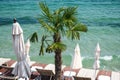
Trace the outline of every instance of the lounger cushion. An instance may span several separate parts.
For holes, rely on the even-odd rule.
[[[31,70],[32,72],[37,71],[36,68],[39,69],[43,69],[43,67],[37,66],[32,66]]]
[[[65,71],[63,75],[66,76],[67,76],[71,77],[76,75],[76,72],[72,71]]]
[[[108,76],[100,75],[98,78],[98,80],[110,80],[110,77]]]

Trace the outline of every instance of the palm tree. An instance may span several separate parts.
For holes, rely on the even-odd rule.
[[[61,55],[62,51],[66,50],[66,45],[62,43],[61,38],[63,36],[67,36],[65,37],[69,38],[73,40],[76,39],[80,39],[80,33],[81,31],[86,32],[87,32],[87,27],[85,25],[78,22],[76,17],[75,14],[76,16],[76,11],[77,7],[70,7],[60,8],[57,10],[53,12],[50,12],[50,11],[47,5],[43,3],[39,3],[42,13],[38,19],[38,20],[41,25],[42,29],[44,29],[46,31],[42,37],[40,47],[40,53],[38,54],[43,55],[44,55],[44,52],[50,53],[54,52],[55,54],[55,80],[61,80],[61,71],[62,59]],[[38,41],[38,37],[36,32],[32,34],[31,41],[33,42]]]

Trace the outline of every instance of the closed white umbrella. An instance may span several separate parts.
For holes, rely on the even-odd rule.
[[[77,43],[75,50],[75,52],[72,58],[71,68],[73,69],[77,69],[82,68],[82,59],[80,53],[79,43],[78,45]]]
[[[95,61],[93,65],[93,67],[95,70],[95,78],[96,76],[96,69],[97,71],[100,67],[100,60],[99,62],[100,55],[100,51],[101,51],[100,47],[98,42],[95,50]]]
[[[30,41],[29,38],[25,44],[25,50],[26,56],[26,60],[28,63],[29,65],[30,63],[30,58],[29,54],[30,46]]]
[[[100,67],[100,61],[99,60],[100,56],[100,52],[101,50],[99,44],[98,42],[95,50],[95,61],[93,67],[95,69],[99,69]]]
[[[75,50],[74,54],[72,58],[71,67],[70,65],[71,70],[69,71],[64,72],[64,75],[69,77],[67,78],[70,79],[72,78],[73,80],[73,77],[71,77],[76,75],[76,72],[72,71],[72,69],[78,69],[82,68],[82,59],[81,58],[79,45],[78,43],[75,48]]]
[[[30,68],[27,62],[26,61],[25,51],[24,40],[23,35],[23,31],[18,22],[17,23],[15,19],[14,18],[13,28],[12,29],[13,43],[14,50],[17,57],[17,63],[15,67],[12,72],[13,75],[14,73],[14,75],[19,77],[20,78],[26,78],[30,77],[31,73]]]

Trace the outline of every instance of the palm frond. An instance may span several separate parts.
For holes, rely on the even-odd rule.
[[[38,42],[38,37],[37,32],[35,32],[31,35],[30,40],[32,42]]]
[[[68,38],[73,39],[71,40],[76,39],[80,39],[80,33],[76,31],[72,31],[68,30],[66,34]]]
[[[51,25],[50,25],[42,20],[43,19],[38,18],[40,19],[38,19],[44,29],[45,28],[47,31],[52,32],[56,32],[56,29]]]
[[[67,50],[66,49],[66,45],[59,42],[55,42],[57,43],[54,43],[50,45],[48,45],[47,49],[46,47],[46,52],[50,53],[58,49],[59,49],[63,51]]]
[[[58,15],[62,13],[65,9],[63,6],[62,8],[60,8],[54,12],[54,15]]]
[[[87,28],[86,25],[78,23],[79,24],[77,24],[71,29],[74,31],[78,31],[87,32]]]
[[[43,35],[41,39],[41,43],[40,48],[39,55],[44,55],[44,50],[45,52],[46,46],[44,45],[49,45],[48,41],[49,41],[51,40],[47,40],[48,35],[47,37],[47,35]]]
[[[76,20],[77,19],[73,16],[75,16],[77,7],[69,7],[64,11],[63,15],[63,19],[67,21],[70,21],[75,22]]]
[[[40,47],[39,55],[44,55],[44,44],[42,43]]]
[[[80,31],[83,32],[87,32],[87,27],[84,25],[80,23],[77,23],[79,24],[75,24],[74,26],[69,27],[69,28],[66,33],[68,38],[71,38],[72,40],[75,39],[80,39]]]
[[[49,9],[46,4],[42,3],[39,3],[39,5],[43,12],[43,14],[49,17],[50,17],[50,13]]]

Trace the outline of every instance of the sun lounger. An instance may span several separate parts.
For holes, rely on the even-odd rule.
[[[6,66],[12,67],[13,64],[17,62],[14,60],[10,60],[4,63],[5,65],[6,63]],[[13,67],[14,67],[14,66],[13,65]]]
[[[120,72],[112,72],[111,76],[111,80],[120,80]]]
[[[98,79],[96,80],[111,80],[110,77],[111,76],[107,76],[102,75],[98,76]]]
[[[72,69],[72,68],[67,66],[67,68],[66,66],[63,70],[63,76],[64,80],[73,80],[73,76],[76,76],[80,69]]]
[[[81,68],[83,69],[79,69],[81,70],[79,71],[77,76],[79,77],[90,78],[92,79],[90,80],[95,80],[96,76],[96,75],[98,72],[98,70],[89,69]]]
[[[38,72],[39,72],[42,79],[45,80],[54,80],[55,69],[55,65],[53,64],[47,64],[49,65],[45,65],[43,69],[40,69],[36,68]],[[62,65],[62,69],[66,66]]]
[[[53,64],[49,64],[45,66],[44,70],[52,70],[55,75],[55,65]],[[65,67],[65,65],[62,65],[62,71]]]
[[[31,64],[31,72],[32,70],[31,79],[29,80],[32,80],[40,77],[40,73],[35,69],[42,69],[47,65],[45,64],[40,63],[34,62],[36,63]],[[38,78],[38,80],[39,80],[39,79]]]
[[[45,66],[44,70],[49,70],[53,72],[55,75],[55,65],[53,64],[49,64]]]
[[[0,58],[0,65],[1,65],[6,62],[12,59],[8,58]]]
[[[0,68],[11,69],[13,69],[13,67],[12,67],[1,65]]]
[[[97,75],[96,80],[111,80],[111,71],[100,70]]]
[[[6,62],[5,62],[1,65],[0,66],[1,75],[0,76],[0,80],[17,80],[18,77],[13,76],[13,74],[11,73],[14,67],[11,67],[12,64],[16,62],[14,60],[10,60]]]
[[[6,76],[0,75],[0,80],[17,80],[18,78],[18,76],[14,77],[15,76]]]
[[[33,71],[35,72],[32,72],[30,79],[31,80],[37,80],[34,78],[36,78],[40,76],[40,73],[36,72],[38,71]]]
[[[3,66],[0,66],[1,71],[0,69],[1,73],[1,75],[13,75],[11,73],[13,69],[13,67],[8,67],[10,66],[1,65]]]
[[[39,72],[42,79],[43,80],[54,80],[54,74],[52,70],[39,69],[36,70]]]
[[[11,74],[9,73],[12,72],[13,68],[13,67],[10,66],[14,63],[15,63],[15,60],[10,60],[4,63],[0,66],[0,72],[4,73],[5,75],[5,72],[7,76],[8,74],[7,73]]]
[[[43,67],[39,66],[32,66],[31,68],[31,72],[36,72],[37,70],[35,69],[43,69]]]
[[[0,79],[1,80],[17,80],[18,79],[17,75],[16,77],[11,74],[11,73],[13,69],[12,67],[6,66],[2,65],[4,66],[0,66],[0,68],[5,69],[1,72]]]
[[[37,70],[40,74],[40,75],[53,76],[54,76],[54,74],[52,70],[48,70],[38,69]]]
[[[45,66],[48,64],[37,63],[37,62],[33,64],[32,63],[31,67],[34,66],[39,66],[45,68]]]
[[[77,75],[76,74],[76,72],[74,71],[64,71],[63,76],[64,76],[64,80],[73,80],[73,76]]]

